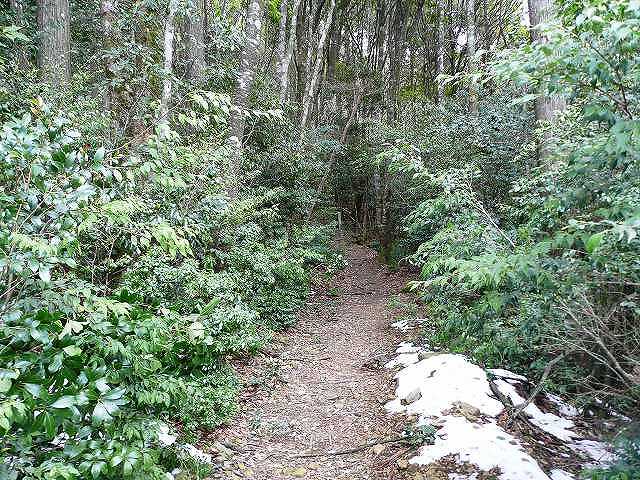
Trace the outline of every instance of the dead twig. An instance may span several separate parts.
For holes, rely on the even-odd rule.
[[[307,458],[329,456],[337,456],[350,454],[357,453],[371,447],[377,445],[401,442],[405,442],[409,440],[409,437],[405,436],[388,439],[380,440],[360,445],[354,448],[336,451],[320,452],[316,453],[296,455],[294,458]]]
[[[561,360],[565,357],[565,354],[560,354],[550,361],[546,365],[540,380],[529,396],[525,401],[525,402],[519,405],[515,408],[511,417],[507,422],[507,427],[511,426],[511,425],[516,418],[521,415],[528,406],[532,403],[535,398],[541,391],[547,379],[550,374],[553,367]]]

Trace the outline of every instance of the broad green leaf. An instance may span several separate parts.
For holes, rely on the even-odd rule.
[[[606,232],[601,232],[591,236],[586,242],[585,244],[585,248],[587,252],[588,253],[593,253],[598,247],[600,245],[605,233]]]
[[[75,396],[71,395],[66,395],[57,399],[54,403],[50,405],[51,408],[58,409],[63,409],[68,408],[76,404],[76,401]]]

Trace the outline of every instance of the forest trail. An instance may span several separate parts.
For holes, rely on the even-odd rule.
[[[375,251],[359,246],[348,246],[346,253],[348,265],[324,286],[316,285],[296,326],[276,337],[271,350],[237,368],[245,385],[240,400],[240,412],[232,424],[215,433],[214,444],[223,450],[224,471],[218,471],[214,478],[250,478],[258,480],[301,478],[324,480],[362,480],[402,478],[404,473],[398,470],[398,461],[409,453],[402,445],[388,444],[378,455],[371,447],[349,454],[312,457],[299,457],[306,454],[346,450],[377,440],[397,437],[403,429],[403,418],[389,415],[384,409],[384,403],[394,396],[393,372],[383,367],[384,362],[396,349],[401,334],[389,326],[398,312],[390,302],[398,294],[409,279],[405,274],[392,272],[376,261]]]

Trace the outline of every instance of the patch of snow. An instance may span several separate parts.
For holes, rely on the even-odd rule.
[[[471,476],[464,474],[466,475],[454,473],[449,473],[448,476],[448,480],[477,480],[477,474],[471,474]]]
[[[537,426],[544,431],[552,435],[561,440],[568,441],[579,436],[574,432],[569,429],[576,427],[574,422],[570,420],[551,413],[542,412],[539,407],[532,402],[526,407],[524,411],[530,418],[531,423]],[[504,395],[510,399],[515,406],[523,404],[526,400],[520,396],[513,385],[503,380],[496,380],[495,383],[498,388]]]
[[[586,466],[591,467],[600,466],[612,463],[616,458],[615,454],[611,452],[610,448],[605,443],[592,440],[583,439],[575,441],[568,446],[575,451],[584,454],[595,461]]]
[[[419,362],[419,353],[402,353],[397,356],[385,364],[385,367],[389,369],[399,366],[405,367],[412,364]]]
[[[546,398],[558,408],[560,415],[568,417],[575,417],[579,415],[579,411],[574,406],[567,403],[562,400],[559,396],[552,394],[546,394]]]
[[[420,352],[421,348],[414,345],[413,343],[409,342],[401,342],[396,350],[396,353],[402,354],[405,353],[415,353]]]
[[[503,409],[502,403],[491,397],[491,392],[485,371],[467,360],[464,356],[453,354],[438,354],[406,367],[396,374],[397,385],[396,392],[396,399],[386,405],[388,411],[399,412],[405,411],[409,414],[416,414],[424,416],[439,416],[445,410],[451,408],[454,402],[465,402],[477,408],[484,414],[496,417]],[[401,405],[401,400],[406,400],[416,389],[420,390],[421,398],[407,406]]]
[[[509,379],[523,381],[527,382],[527,378],[523,376],[504,369],[498,368],[488,369],[487,371],[497,377],[505,379]]]
[[[188,455],[197,460],[203,463],[212,464],[212,456],[200,450],[194,446],[190,444],[186,444],[181,447]]]
[[[391,324],[391,326],[403,332],[406,332],[413,329],[418,327],[422,323],[426,322],[426,319],[422,318],[407,318],[401,319],[396,321]]]
[[[391,324],[391,326],[401,331],[405,332],[412,329],[412,325],[409,324],[409,320],[407,319],[401,319]]]
[[[424,350],[420,347],[414,346],[413,343],[407,342],[402,342],[396,350],[397,356],[385,364],[385,367],[390,369],[398,366],[405,367],[412,364],[419,362],[419,352]]]
[[[425,350],[408,343],[402,343],[397,350],[396,358],[387,363],[388,367],[406,365],[394,375],[397,383],[395,398],[384,406],[388,411],[418,416],[417,425],[434,425],[438,428],[434,445],[426,445],[420,448],[418,455],[410,459],[411,463],[423,465],[435,462],[449,455],[455,455],[459,462],[469,462],[486,471],[497,467],[501,470],[500,480],[574,480],[573,475],[559,469],[553,470],[548,474],[543,471],[534,458],[527,453],[523,443],[500,427],[496,420],[504,410],[504,405],[494,397],[486,372],[462,355],[428,352],[431,356],[423,358]],[[563,441],[577,453],[588,456],[598,463],[609,462],[613,457],[606,444],[585,439],[573,429],[577,426],[570,418],[578,415],[578,411],[559,397],[546,395],[558,410],[559,415],[543,411],[532,402],[525,410],[532,424]],[[528,380],[524,377],[504,369],[491,369],[490,373],[496,377],[495,386],[517,406],[525,401],[518,392],[515,386]],[[460,403],[479,410],[482,420],[476,419],[477,413],[460,416],[454,415]],[[465,477],[450,473],[449,480],[460,480]]]
[[[478,424],[470,422],[463,417],[449,416],[443,416],[444,426],[439,430],[434,444],[421,447],[419,455],[410,459],[411,463],[425,465],[435,462],[444,457],[451,454],[458,455],[459,462],[469,462],[476,465],[481,469],[490,470],[498,465],[501,471],[499,478],[506,480],[549,480],[549,478],[536,462],[524,449],[517,439],[504,431],[495,423]]]
[[[571,474],[562,470],[556,469],[552,470],[551,469],[550,476],[551,480],[575,480],[575,477]]]
[[[158,428],[157,434],[159,443],[165,447],[173,445],[177,441],[177,436],[170,433],[169,427],[165,424],[161,424]]]

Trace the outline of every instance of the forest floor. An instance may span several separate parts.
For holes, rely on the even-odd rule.
[[[300,478],[315,480],[449,480],[453,479],[568,480],[588,462],[598,462],[610,456],[606,445],[597,441],[577,416],[577,411],[554,396],[540,395],[524,410],[529,419],[509,425],[507,405],[523,405],[528,394],[522,389],[531,386],[527,379],[502,369],[483,370],[463,356],[431,351],[406,340],[420,342],[420,329],[410,324],[423,321],[415,295],[402,292],[412,277],[409,272],[393,272],[376,260],[376,251],[352,244],[346,248],[347,267],[328,280],[321,275],[312,286],[312,293],[295,326],[275,336],[270,348],[255,357],[238,360],[235,365],[243,385],[239,401],[240,411],[230,424],[211,432],[201,443],[214,460],[211,478],[233,480],[280,480]],[[431,448],[417,450],[421,442],[398,441],[405,431],[419,432],[416,439],[427,438],[415,426],[419,416],[438,429]]]
[[[231,424],[213,433],[208,448],[222,467],[213,478],[251,478],[257,480],[301,478],[324,480],[359,480],[413,478],[414,474],[401,470],[412,449],[403,444],[389,443],[373,447],[363,445],[400,436],[407,421],[406,417],[388,415],[383,405],[394,397],[393,371],[384,368],[385,361],[393,355],[401,338],[401,333],[390,326],[402,309],[402,301],[413,302],[413,296],[400,293],[411,277],[405,272],[393,272],[376,261],[376,251],[354,244],[346,248],[348,266],[323,285],[316,284],[296,326],[277,336],[267,352],[236,366],[245,385],[240,400],[240,412]],[[339,454],[322,455],[336,450]]]

